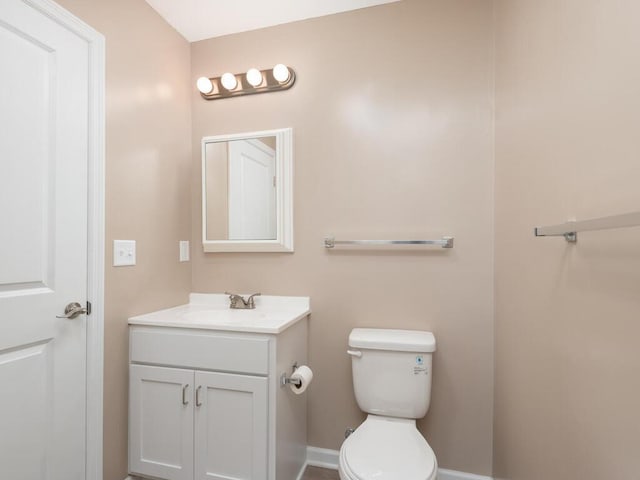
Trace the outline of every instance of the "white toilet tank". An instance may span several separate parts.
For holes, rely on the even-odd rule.
[[[352,330],[349,339],[349,353],[352,357],[352,365],[354,389],[357,402],[362,411],[372,414],[404,418],[421,418],[426,415],[430,402],[432,370],[432,354],[436,348],[435,338],[431,332],[403,330],[357,328]]]

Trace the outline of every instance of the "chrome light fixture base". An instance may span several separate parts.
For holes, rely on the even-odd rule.
[[[260,70],[262,77],[262,82],[256,86],[251,85],[248,81],[245,73],[234,74],[237,80],[237,84],[235,88],[228,90],[222,84],[222,76],[209,78],[212,84],[212,90],[208,93],[199,92],[204,100],[214,100],[277,91],[286,90],[290,88],[294,85],[296,78],[294,70],[287,66],[289,72],[289,78],[284,82],[280,82],[276,80],[271,69]]]

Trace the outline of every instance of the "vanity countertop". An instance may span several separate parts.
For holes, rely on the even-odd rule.
[[[129,318],[128,323],[132,325],[139,325],[243,332],[277,334],[282,332],[311,313],[309,297],[259,296],[255,298],[256,309],[229,309],[229,295],[221,294],[204,294],[192,293],[188,304],[137,316]]]

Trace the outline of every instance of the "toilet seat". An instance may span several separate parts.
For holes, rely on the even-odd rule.
[[[350,436],[345,440],[340,451],[339,470],[342,480],[432,480],[436,479],[437,463],[435,455],[431,448],[415,426],[415,420],[369,415],[366,421]]]

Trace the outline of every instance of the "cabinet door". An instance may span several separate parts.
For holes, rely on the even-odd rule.
[[[193,480],[193,418],[194,372],[190,370],[134,365],[130,365],[129,463],[130,473],[146,475],[169,480]]]
[[[267,378],[233,374],[200,372],[196,371],[195,444],[195,480],[266,480],[268,476],[267,467],[268,439],[267,435],[268,415]]]

